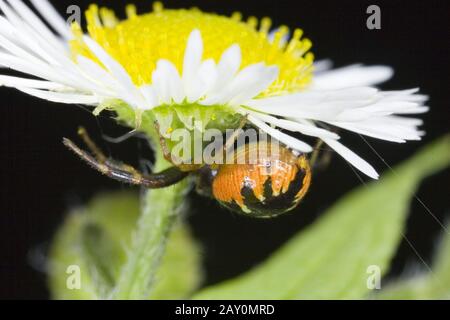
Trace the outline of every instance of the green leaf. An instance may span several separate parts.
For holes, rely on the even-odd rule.
[[[450,234],[448,231],[450,226],[449,224],[445,231],[445,236],[444,236],[438,251],[433,268],[433,273],[429,275],[430,282],[427,290],[426,299],[450,299]]]
[[[422,272],[411,277],[403,279],[399,279],[393,282],[380,292],[372,297],[376,299],[394,300],[401,299],[450,299],[450,234],[448,231],[449,224],[448,227],[444,230],[444,234],[438,248],[436,257],[430,271],[426,272]]]
[[[91,201],[85,208],[73,210],[69,215],[65,222],[56,235],[51,248],[49,260],[49,283],[52,295],[56,299],[101,299],[110,297],[111,291],[119,276],[123,266],[127,261],[127,251],[130,247],[133,232],[139,216],[140,206],[138,196],[129,192],[118,192],[100,196]],[[162,298],[179,299],[189,296],[198,286],[201,275],[199,250],[193,241],[187,228],[180,222],[176,226],[168,241],[167,250],[157,274],[154,289],[151,298]],[[71,275],[66,273],[69,266],[78,266],[81,271],[81,289],[71,289],[66,285],[67,279]]]
[[[76,300],[88,300],[99,299],[100,293],[95,286],[90,272],[82,272],[89,268],[85,260],[81,258],[81,247],[79,239],[81,238],[81,230],[85,222],[85,214],[80,210],[74,210],[67,218],[64,224],[59,230],[54,239],[50,250],[48,266],[48,281],[51,294],[54,299],[67,300],[73,299]],[[80,273],[80,287],[72,287],[67,285],[70,276],[77,276],[70,273],[71,266],[79,267]]]
[[[382,177],[381,181],[375,181],[352,192],[339,201],[316,223],[293,238],[264,263],[252,270],[236,278],[203,290],[194,296],[195,299],[362,299],[369,293],[367,281],[370,274],[367,273],[368,267],[374,265],[380,268],[381,274],[385,274],[389,269],[390,262],[402,237],[410,200],[422,179],[448,166],[450,162],[450,136],[445,137],[425,148],[414,157]]]

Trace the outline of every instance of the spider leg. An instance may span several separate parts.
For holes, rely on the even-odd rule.
[[[332,156],[332,152],[330,148],[324,149],[323,146],[324,142],[320,139],[318,139],[315,145],[314,150],[311,156],[310,161],[311,168],[315,171],[317,170],[321,170],[327,167],[329,164],[331,160]]]
[[[175,161],[178,163],[182,163],[182,161],[178,161],[181,159],[177,159],[174,155],[172,155],[166,141],[165,137],[161,134],[160,129],[159,123],[156,119],[155,122],[154,121],[156,131],[159,137],[159,140],[161,148],[163,152],[163,155],[166,160],[172,163]]]
[[[94,155],[95,157],[98,161],[103,163],[107,161],[107,158],[101,150],[93,141],[84,127],[79,127],[78,132],[78,134]]]
[[[233,133],[226,141],[224,147],[224,151],[226,154],[229,150],[234,144],[238,138],[241,132],[241,131],[245,126],[247,122],[247,115],[246,115],[241,118],[238,128],[237,128]]]
[[[315,147],[314,145],[314,150],[311,155],[310,160],[310,164],[313,168],[315,166],[319,157],[320,151],[321,146],[322,148],[323,142],[321,139],[318,139],[316,142]]]
[[[169,162],[177,165],[181,170],[181,171],[185,171],[185,172],[198,170],[198,169],[204,165],[200,164],[194,164],[186,163],[180,158],[172,154],[167,144],[166,139],[161,133],[159,124],[157,120],[156,119],[154,123],[156,131],[159,137],[159,140],[161,148],[162,149],[164,158]]]
[[[232,135],[226,139],[225,143],[224,144],[221,140],[220,143],[222,145],[218,145],[219,141],[215,141],[216,145],[218,149],[222,149],[222,161],[226,159],[227,154],[233,146],[247,122],[247,114],[240,119],[240,120],[238,128],[234,130]],[[216,168],[219,164],[214,157],[213,158],[211,154],[204,154],[204,161],[214,168]],[[224,162],[220,162],[221,165]]]
[[[101,164],[105,164],[112,168],[117,170],[128,171],[132,172],[137,174],[138,172],[135,168],[129,165],[118,162],[113,160],[106,156],[102,151],[91,138],[87,130],[83,127],[79,127],[78,131],[78,135],[82,138],[83,141],[92,153],[97,161]]]
[[[158,173],[150,174],[144,174],[133,167],[129,165],[120,166],[116,163],[113,164],[108,161],[102,162],[87,152],[79,148],[75,143],[65,137],[63,140],[64,145],[77,155],[84,161],[94,169],[111,178],[122,182],[137,185],[142,185],[150,189],[167,187],[180,181],[186,177],[188,173],[180,171],[178,168],[174,167],[169,168]]]

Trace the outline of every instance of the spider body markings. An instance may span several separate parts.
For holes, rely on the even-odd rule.
[[[197,185],[201,188],[202,183],[209,186],[209,193],[223,206],[235,212],[254,217],[265,218],[277,216],[295,208],[308,191],[311,181],[311,168],[308,160],[304,154],[297,155],[286,147],[278,145],[276,147],[271,143],[265,144],[249,143],[236,150],[235,159],[242,155],[246,156],[256,149],[258,150],[258,156],[255,160],[242,163],[236,161],[232,164],[223,164],[214,169],[200,171]],[[202,194],[208,193],[202,190]]]

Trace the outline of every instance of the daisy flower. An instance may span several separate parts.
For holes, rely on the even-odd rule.
[[[314,149],[308,144],[290,134],[294,133],[319,138],[351,164],[369,177],[377,178],[378,174],[373,167],[340,141],[340,136],[331,129],[335,127],[374,138],[400,143],[410,140],[419,140],[423,134],[418,128],[423,122],[419,119],[404,116],[428,111],[423,104],[427,97],[417,93],[418,89],[395,91],[381,91],[373,86],[389,79],[393,73],[390,67],[354,65],[333,70],[324,62],[314,64],[310,41],[302,38],[302,29],[293,30],[291,38],[289,28],[282,26],[271,32],[271,22],[269,18],[258,20],[252,16],[244,22],[239,12],[228,17],[203,12],[195,8],[187,10],[168,10],[156,2],[152,12],[140,15],[132,5],[126,7],[127,19],[120,21],[111,10],[93,5],[86,11],[87,33],[77,24],[68,25],[47,0],[30,0],[45,22],[20,0],[0,0],[0,65],[20,72],[23,76],[0,75],[0,85],[12,87],[36,97],[59,103],[91,105],[97,113],[106,108],[116,111],[124,105],[133,111],[139,122],[143,115],[149,113],[160,122],[162,133],[168,132],[177,124],[192,128],[192,120],[201,120],[200,130],[210,127],[226,128],[234,124],[237,115],[245,115],[252,124],[293,149],[306,154]]]

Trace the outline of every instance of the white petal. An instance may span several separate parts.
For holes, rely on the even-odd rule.
[[[123,83],[127,83],[130,87],[134,87],[134,86],[130,77],[124,68],[115,60],[95,41],[88,36],[84,36],[83,39],[86,44],[92,52],[111,73],[115,77]]]
[[[374,118],[359,122],[353,122],[347,123],[343,122],[331,123],[334,125],[355,132],[380,139],[397,142],[404,142],[407,140],[421,140],[421,131],[417,130],[418,123],[417,119],[411,119],[392,116],[388,116],[386,117]]]
[[[0,54],[0,65],[7,67],[20,72],[32,75],[55,82],[63,84],[69,86],[75,87],[73,79],[68,79],[69,74],[63,72],[59,72],[47,65],[43,64],[39,64],[27,61],[8,54]]]
[[[166,67],[168,71],[168,78],[170,82],[170,94],[172,98],[176,103],[180,103],[184,100],[185,96],[182,80],[176,68],[172,63],[168,63]]]
[[[63,90],[68,88],[58,83],[48,81],[36,80],[10,76],[6,76],[0,75],[0,86],[14,87],[32,88],[36,89],[57,90]]]
[[[331,60],[329,59],[325,59],[323,60],[315,61],[314,64],[314,74],[317,75],[322,72],[330,70],[333,66],[333,64]]]
[[[6,16],[8,18],[6,19],[2,16],[0,16],[0,33],[1,33],[10,40],[17,44],[20,44],[25,50],[25,48],[34,54],[37,55],[45,60],[49,63],[55,60],[49,52],[51,51],[46,50],[41,47],[41,37],[35,31],[25,24],[23,20],[14,13],[4,2],[0,0],[0,8]],[[48,47],[48,40],[47,45]]]
[[[353,123],[335,123],[334,125],[341,128],[357,133],[367,136],[383,140],[388,141],[399,143],[404,143],[405,141],[404,139],[398,138],[394,136],[393,135],[383,131],[378,128],[371,128],[368,126],[366,126],[362,128],[360,126],[352,124]]]
[[[201,91],[201,96],[202,96],[209,93],[214,87],[215,86],[219,76],[215,62],[212,58],[207,60],[203,61],[198,71],[199,76],[200,80],[203,85],[203,89]]]
[[[64,79],[62,83],[66,84],[71,83],[75,88],[89,91],[90,83],[84,80],[79,74],[74,63],[68,57],[69,54],[67,48],[40,21],[33,13],[20,2],[16,1],[10,1],[21,16],[20,18],[15,11],[2,1],[0,1],[0,7],[9,20],[9,21],[0,16],[0,33],[10,40],[15,46],[11,46],[11,43],[3,42],[3,46],[8,46],[8,50],[13,53],[17,57],[23,57],[22,65],[32,61],[37,65],[27,70],[20,70],[21,72],[33,74],[32,70],[46,70],[47,74],[52,71],[54,77],[61,75]],[[23,48],[22,53],[17,50],[18,47]],[[17,59],[15,64],[17,65]]]
[[[374,179],[378,179],[379,176],[375,169],[367,162],[352,151],[346,147],[336,140],[330,139],[324,139],[323,141],[327,144],[347,161],[356,168],[368,176]]]
[[[384,102],[396,102],[398,101],[407,102],[422,103],[428,100],[429,98],[428,96],[423,94],[419,94],[419,88],[414,88],[412,89],[403,90],[395,91],[381,91],[380,94],[382,97]]]
[[[154,91],[158,101],[158,104],[169,104],[171,100],[168,83],[166,80],[166,75],[164,71],[160,68],[155,70],[152,74],[152,84],[154,88]]]
[[[390,116],[389,118],[392,120],[396,121],[397,123],[409,126],[419,126],[423,125],[424,121],[421,119],[417,118],[413,118],[397,116]]]
[[[171,104],[173,99],[176,103],[181,103],[185,97],[183,88],[183,84],[178,72],[175,66],[169,61],[164,59],[160,59],[157,64],[157,68],[152,75],[152,81],[154,88],[155,92],[159,99],[161,104]]]
[[[146,102],[146,110],[152,109],[154,107],[158,105],[158,101],[154,88],[150,85],[144,85],[146,86],[141,86],[139,89],[144,98]]]
[[[83,56],[77,56],[77,65],[82,76],[90,80],[94,84],[92,88],[93,91],[97,91],[104,92],[104,95],[112,97],[119,96],[123,95],[123,91],[124,89],[117,80],[97,63]]]
[[[351,109],[367,105],[376,101],[380,98],[377,94],[378,90],[374,88],[366,87],[360,88],[350,88],[338,90],[333,90],[324,92],[312,91],[292,94],[283,96],[256,99],[244,104],[259,111],[285,117],[291,117],[324,121],[331,121],[347,109]]]
[[[35,61],[38,63],[45,63],[41,60],[36,56],[28,52],[15,44],[5,37],[1,35],[0,36],[0,47],[7,51],[11,54],[18,57],[31,61]]]
[[[81,91],[92,92],[92,90],[96,90],[98,94],[103,94],[107,93],[104,91],[94,83],[85,78],[76,70],[72,70],[49,65],[44,62],[35,59],[32,60],[20,58],[13,55],[0,53],[0,65],[3,65],[17,71],[21,72],[54,82],[66,87],[71,88],[76,91]]]
[[[108,70],[104,70],[101,66],[86,58],[80,56],[77,63],[71,60],[70,54],[67,43],[57,37],[40,19],[37,15],[19,0],[7,0],[11,7],[2,0],[0,0],[0,8],[5,16],[0,16],[0,64],[20,72],[34,76],[48,81],[37,80],[18,77],[1,76],[0,82],[4,85],[14,87],[27,93],[48,100],[66,103],[81,103],[90,104],[97,103],[106,98],[120,99],[137,108],[148,108],[149,104],[141,91],[137,89],[124,68],[111,57],[94,41],[88,37],[83,37],[91,50]],[[33,1],[37,8],[48,21],[59,33],[71,38],[71,34],[69,28],[64,21],[46,1]],[[46,91],[53,90],[59,92]]]
[[[0,47],[2,47],[8,51],[12,54],[12,56],[23,59],[27,64],[32,63],[34,67],[38,67],[42,70],[52,70],[48,72],[59,73],[63,73],[65,78],[68,80],[72,80],[71,83],[81,83],[80,87],[87,88],[84,86],[84,81],[72,71],[73,67],[73,63],[71,63],[64,68],[64,70],[61,70],[60,67],[54,66],[50,66],[44,61],[40,59],[35,55],[30,53],[18,45],[17,45],[5,37],[0,34]],[[23,68],[22,72],[26,72]]]
[[[133,83],[130,77],[124,68],[115,60],[96,42],[88,36],[83,36],[83,40],[89,48],[94,54],[101,62],[121,84],[127,92],[125,98],[124,96],[126,102],[135,107],[145,109],[146,107],[142,97],[139,93],[136,87]]]
[[[395,112],[395,114],[420,114],[425,113],[429,111],[429,107],[427,106],[417,106],[409,108],[404,108]]]
[[[337,90],[311,91],[278,97],[255,99],[245,105],[251,109],[268,115],[259,115],[259,119],[285,129],[318,136],[318,131],[302,132],[303,128],[295,125],[295,123],[306,124],[312,120],[322,122],[357,133],[384,140],[401,143],[407,140],[420,140],[424,133],[416,128],[421,124],[421,120],[404,118],[396,115],[411,114],[427,111],[427,107],[420,105],[427,97],[417,94],[417,89],[399,91],[383,92],[374,88],[366,87],[359,88],[355,87]],[[345,147],[329,137],[321,136],[320,138],[325,141],[352,164],[369,176],[376,177],[376,173],[370,165]],[[271,117],[272,115],[284,117],[291,121]]]
[[[346,67],[319,73],[313,78],[313,82],[310,89],[317,90],[324,90],[337,89],[349,87],[366,86],[375,85],[389,80],[393,74],[393,69],[386,66],[370,66],[352,65]]]
[[[395,114],[410,114],[424,112],[429,108],[421,106],[418,102],[410,102],[415,100],[415,94],[406,95],[404,91],[397,94],[379,91],[375,88],[367,87],[356,87],[337,90],[323,91],[311,91],[276,97],[264,98],[252,100],[245,105],[258,111],[271,114],[290,118],[309,119],[318,121],[331,122],[340,121],[344,122],[351,121],[361,121],[375,117],[385,116]]]
[[[68,40],[72,39],[72,34],[69,27],[64,20],[58,13],[48,0],[31,0],[32,3],[42,16],[44,16],[52,27],[61,35]]]
[[[46,91],[35,89],[18,87],[17,89],[23,92],[28,94],[42,99],[51,101],[59,103],[74,104],[96,105],[102,101],[99,97],[88,95],[75,94],[54,92]]]
[[[13,40],[20,42],[25,47],[29,48],[43,57],[50,63],[56,59],[49,59],[49,53],[57,52],[57,55],[50,54],[50,56],[58,56],[63,53],[67,53],[68,51],[61,41],[55,37],[49,29],[35,16],[32,18],[25,12],[24,14],[23,4],[17,13],[2,0],[0,2],[0,7],[8,20],[6,24],[4,21],[3,25],[7,25],[8,22],[13,29],[16,36]],[[17,2],[15,2],[15,7],[20,7]],[[18,13],[23,15],[19,17]]]
[[[221,91],[214,95],[210,95],[201,103],[206,105],[219,104],[224,104],[239,105],[243,102],[247,102],[249,99],[254,97],[269,86],[275,79],[278,73],[278,67],[267,67],[261,63],[250,65],[240,71],[227,87],[223,88]]]
[[[218,76],[218,80],[216,85],[213,91],[219,91],[223,89],[231,81],[238,71],[240,67],[241,63],[241,51],[239,45],[235,44],[226,50],[222,55],[217,67]]]
[[[189,102],[194,102],[200,98],[202,89],[203,89],[199,80],[198,69],[200,68],[203,51],[203,44],[200,31],[196,29],[191,32],[189,36],[184,56],[183,67],[183,73],[182,78],[186,95]]]
[[[36,16],[22,1],[18,0],[7,0],[11,5],[22,18],[39,34],[40,34],[47,39],[52,42],[59,42],[55,45],[59,46],[62,42],[58,40],[55,36],[41,20],[41,19]],[[48,9],[47,15],[49,12],[53,13],[61,20],[63,20],[50,4],[46,3],[48,4],[47,11]],[[68,35],[71,35],[68,25],[64,25],[65,27],[63,33],[68,31]],[[45,4],[45,0],[40,2],[44,2]],[[60,31],[56,30],[58,32]]]
[[[312,151],[313,149],[312,147],[305,143],[289,135],[285,134],[278,130],[271,127],[264,122],[260,120],[256,117],[252,115],[248,115],[248,120],[256,126],[267,133],[274,138],[291,148],[298,151],[307,153]]]
[[[278,67],[274,66],[264,67],[264,69],[260,70],[259,74],[251,75],[247,75],[250,77],[248,78],[255,77],[249,80],[246,84],[244,80],[240,83],[237,81],[240,80],[239,75],[236,78],[236,82],[234,85],[238,88],[240,87],[239,93],[230,100],[229,105],[240,105],[244,103],[257,96],[264,91],[275,81],[278,76]],[[243,75],[241,79],[245,79]],[[242,72],[246,71],[244,69]]]
[[[317,127],[313,124],[309,124],[301,123],[294,121],[284,119],[280,119],[275,117],[254,112],[250,111],[244,109],[243,113],[248,113],[254,116],[267,123],[269,123],[283,129],[289,130],[289,131],[302,133],[302,134],[319,138],[339,139],[339,137],[336,133]]]

